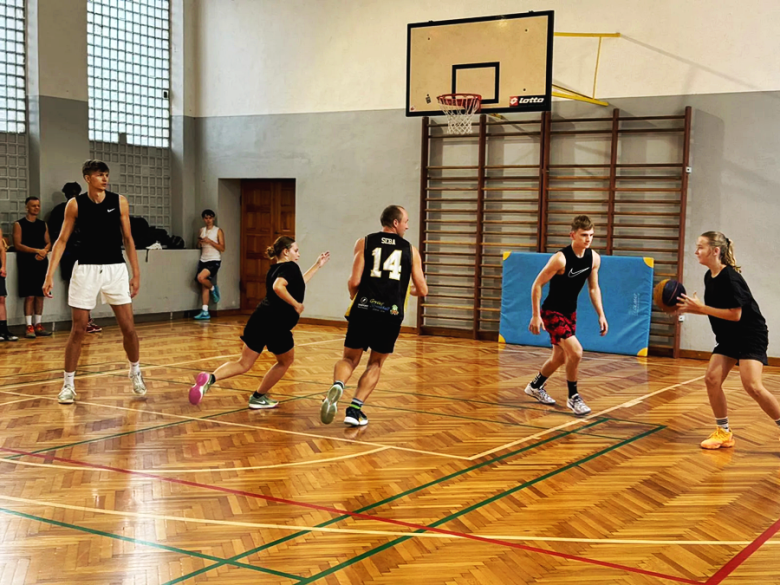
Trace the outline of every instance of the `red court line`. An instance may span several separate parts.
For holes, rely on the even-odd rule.
[[[533,552],[608,568],[640,574],[692,585],[711,585],[708,583],[664,574],[642,569],[539,548],[512,542],[442,529],[388,518],[337,509],[324,506],[222,487],[194,482],[175,478],[163,477],[153,474],[80,461],[46,454],[33,453],[11,448],[0,447],[1,451],[48,460],[54,460],[95,469],[106,470],[184,485],[269,501],[277,503],[324,511],[341,516],[345,515],[359,519],[376,521],[424,531],[430,532]]]
[[[750,544],[727,563],[716,573],[712,577],[706,581],[706,585],[715,585],[719,584],[724,580],[758,550],[763,544],[774,536],[780,529],[780,520],[778,520],[760,535]]]

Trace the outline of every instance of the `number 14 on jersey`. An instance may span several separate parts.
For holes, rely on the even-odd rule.
[[[400,280],[402,270],[401,266],[402,250],[394,250],[382,265],[382,269],[388,272],[388,278],[395,280]],[[380,278],[382,277],[382,270],[380,270],[382,251],[382,247],[377,247],[372,251],[373,259],[374,257],[373,267],[370,273],[371,277]]]

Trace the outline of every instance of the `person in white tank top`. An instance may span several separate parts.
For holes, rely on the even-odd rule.
[[[209,297],[217,304],[220,299],[219,289],[214,283],[214,279],[221,264],[221,256],[225,249],[225,240],[223,231],[215,225],[215,213],[209,209],[202,211],[202,216],[205,226],[199,230],[197,247],[201,248],[201,256],[198,266],[196,280],[201,286],[202,309],[194,318],[198,320],[210,320],[209,305]]]

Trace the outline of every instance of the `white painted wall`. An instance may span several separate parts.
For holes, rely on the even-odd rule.
[[[194,282],[200,250],[138,250],[138,258],[141,275],[141,289],[133,301],[133,310],[135,315],[170,313],[184,311],[195,311],[200,305],[200,294],[198,285]],[[53,298],[45,300],[43,316],[44,324],[71,320],[71,311],[67,303],[67,287],[60,277],[59,269],[54,279]],[[7,300],[8,322],[13,326],[24,323],[23,302],[17,295],[18,285],[18,275],[16,259],[16,253],[10,251],[7,256],[7,281],[8,295]],[[91,313],[94,318],[111,317],[113,313],[109,305],[101,304],[99,298],[96,307]],[[128,262],[128,272],[132,273]]]
[[[780,90],[780,61],[775,23],[780,19],[780,2],[774,0],[590,0],[586,2],[567,0],[487,0],[477,3],[472,0],[200,0],[194,4],[193,28],[197,31],[197,74],[194,82],[193,111],[200,117],[388,109],[404,108],[407,23],[555,9],[556,32],[621,32],[623,38],[603,40],[597,95],[608,98]],[[597,40],[556,38],[553,82],[587,92],[592,90]]]
[[[29,65],[28,69],[29,85],[29,94],[83,101],[88,100],[87,69],[87,0],[29,0],[27,8]]]

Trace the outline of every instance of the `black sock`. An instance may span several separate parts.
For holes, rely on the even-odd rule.
[[[8,332],[7,325],[7,320],[0,320],[0,334],[6,333]]]
[[[578,393],[577,385],[577,381],[567,381],[568,389],[568,397],[571,398]]]
[[[364,403],[360,400],[355,398],[354,397],[350,406],[357,409],[361,409]]]
[[[257,399],[261,398],[266,395],[264,394],[262,394],[257,391],[256,391],[253,393],[253,397]]]
[[[215,384],[216,382],[216,378],[214,374],[213,373],[209,375],[209,385]]]
[[[548,377],[544,376],[543,376],[540,371],[531,383],[531,387],[535,389],[538,389],[547,381]]]

